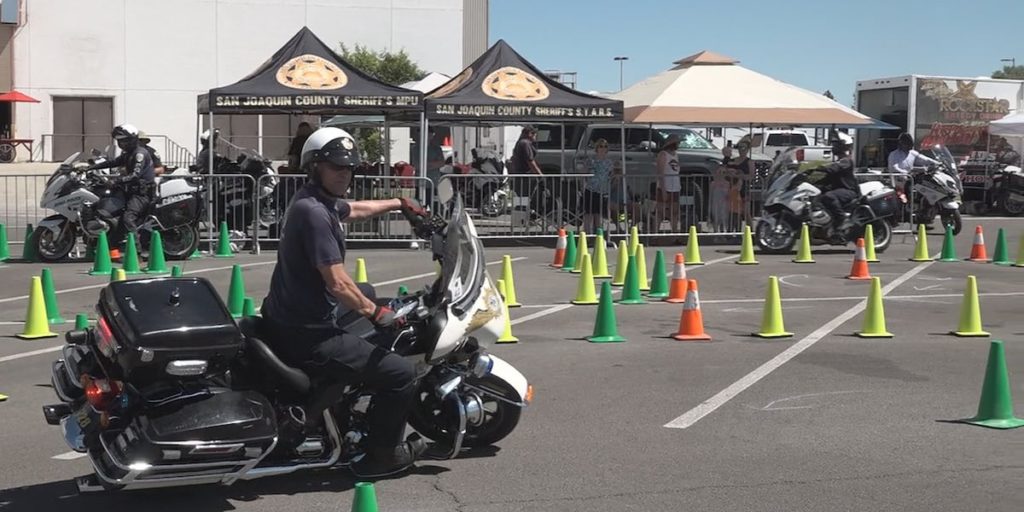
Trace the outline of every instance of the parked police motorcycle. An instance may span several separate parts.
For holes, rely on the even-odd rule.
[[[266,228],[273,226],[279,222],[278,193],[279,178],[270,161],[251,149],[230,146],[237,150],[238,156],[232,160],[218,153],[214,155],[214,174],[224,176],[210,179],[211,189],[214,195],[212,211],[214,224],[227,223],[229,229],[241,235],[249,232],[257,219],[260,226]],[[192,173],[205,173],[209,163],[203,162],[189,167]],[[285,209],[283,204],[279,210]],[[256,201],[258,195],[258,209]]]
[[[820,203],[822,192],[818,185],[825,176],[823,172],[814,169],[801,172],[794,156],[796,149],[791,147],[774,159],[769,176],[769,184],[764,193],[764,210],[755,228],[755,241],[760,249],[769,253],[783,253],[791,251],[800,236],[801,226],[807,223],[813,244],[832,244],[829,229],[832,224],[831,214]],[[863,236],[867,225],[872,225],[876,252],[884,252],[890,244],[899,201],[895,190],[879,181],[859,182],[861,198],[846,209],[847,218],[840,233],[847,243]]]
[[[913,225],[931,224],[937,215],[940,218],[943,226],[951,226],[954,234],[959,234],[962,228],[962,219],[959,211],[962,203],[963,188],[954,158],[945,146],[937,145],[932,149],[933,157],[941,163],[923,168],[916,168],[912,171],[914,200],[914,212]]]
[[[93,150],[90,155],[80,152],[70,155],[47,180],[39,207],[56,211],[55,215],[48,216],[38,223],[33,235],[39,257],[44,261],[51,262],[66,258],[74,248],[80,235],[86,246],[94,246],[101,232],[110,232],[120,220],[126,205],[124,192],[110,183],[110,175],[103,171],[86,171],[81,169],[89,164],[100,162],[107,158],[106,154]],[[144,242],[152,231],[160,231],[165,255],[170,259],[184,259],[193,253],[199,243],[198,224],[202,214],[201,187],[190,179],[184,169],[171,169],[159,178],[157,196],[147,211],[139,229],[140,243]]]
[[[510,198],[508,192],[508,180],[505,170],[505,166],[497,152],[491,149],[483,148],[472,148],[472,160],[468,168],[454,166],[449,162],[441,168],[442,175],[459,172],[467,178],[456,178],[453,182],[454,189],[465,198],[466,205],[477,208],[483,216],[496,217],[508,212],[510,205]]]
[[[134,280],[109,283],[99,294],[97,327],[68,333],[61,357],[52,364],[52,386],[61,403],[42,408],[48,424],[60,426],[66,442],[74,451],[87,454],[94,473],[76,480],[80,491],[121,490],[214,483],[222,484],[346,464],[360,455],[367,434],[365,414],[371,391],[360,386],[328,384],[284,363],[263,343],[258,316],[235,321],[207,279],[193,277]],[[488,276],[482,244],[459,199],[447,224],[438,217],[427,220],[406,214],[418,234],[432,240],[432,254],[442,265],[441,274],[432,285],[416,293],[391,299],[390,306],[408,322],[400,331],[379,332],[364,318],[346,328],[414,361],[419,389],[408,423],[424,436],[436,441],[433,458],[456,458],[464,448],[495,444],[513,431],[533,393],[522,373],[483,347],[498,338],[505,321],[502,299]]]

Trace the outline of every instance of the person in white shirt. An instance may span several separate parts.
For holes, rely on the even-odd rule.
[[[904,133],[899,136],[898,143],[898,148],[890,153],[888,157],[888,168],[891,172],[901,174],[908,174],[912,171],[914,167],[924,167],[931,164],[937,164],[940,162],[923,155],[914,149],[914,138],[908,133]]]

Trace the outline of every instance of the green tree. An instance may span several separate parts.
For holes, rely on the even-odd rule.
[[[341,42],[341,56],[350,64],[357,69],[378,80],[393,85],[399,85],[407,82],[423,79],[427,74],[402,50],[395,52],[391,52],[384,50],[376,51],[364,46],[357,44],[351,49]],[[381,130],[372,128],[361,128],[356,131],[355,135],[366,159],[375,162],[380,160],[384,154],[384,142]]]
[[[1019,65],[1017,66],[1005,66],[1000,70],[994,71],[991,78],[1002,79],[1013,79],[1024,80],[1024,65]]]
[[[829,99],[834,100],[835,100],[835,98],[833,94],[832,94],[830,90],[827,90],[822,94]]]

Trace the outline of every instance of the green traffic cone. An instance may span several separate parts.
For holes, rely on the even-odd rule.
[[[23,248],[22,259],[24,262],[33,263],[37,261],[37,251],[36,242],[34,234],[35,231],[31,223],[26,226],[25,242]]]
[[[569,231],[567,234],[567,245],[562,267],[559,268],[564,271],[571,271],[575,264],[577,256],[577,247],[573,231]]]
[[[183,275],[181,267],[177,265],[173,265],[171,269],[171,277],[182,277]]]
[[[213,257],[220,258],[229,258],[234,256],[230,244],[230,238],[227,224],[225,221],[221,221],[219,227],[219,232],[216,251]]]
[[[112,266],[107,236],[107,232],[100,232],[96,246],[92,270],[90,271],[90,275],[101,275],[105,276],[111,274]]]
[[[83,330],[89,328],[89,323],[88,316],[83,313],[76,314],[74,330]]]
[[[5,261],[9,258],[10,254],[9,249],[7,233],[7,229],[5,224],[0,223],[0,262]]]
[[[241,266],[236,264],[232,268],[232,273],[229,288],[227,305],[232,316],[237,318],[241,316],[243,312],[245,293],[245,287],[243,279]]]
[[[354,490],[354,497],[351,508],[351,512],[378,512],[378,505],[373,484],[368,482],[356,482]]]
[[[130,275],[141,274],[136,243],[135,233],[129,233],[127,239],[126,252],[124,258],[123,268],[126,274]]]
[[[397,296],[402,297],[402,296],[406,296],[409,294],[408,289],[405,285],[400,285],[398,288],[397,292]]]
[[[252,297],[245,297],[243,301],[242,313],[242,317],[253,317],[257,316],[254,300]]]
[[[153,230],[151,237],[150,249],[148,263],[145,272],[151,274],[165,274],[169,272],[166,266],[164,251],[162,245],[162,240],[159,232]]]
[[[56,297],[54,284],[50,268],[44,268],[41,273],[41,277],[45,307],[48,321],[51,324],[63,323],[65,320],[60,316],[58,303]]]
[[[614,310],[611,285],[607,280],[602,283],[601,291],[593,335],[586,338],[589,342],[596,343],[623,342],[627,340],[619,335]]]
[[[1009,258],[1007,243],[1003,227],[998,230],[997,241],[994,252],[994,256],[992,262],[997,265],[1006,266],[1012,265],[1014,263]]]
[[[605,230],[603,228],[599,227],[595,229],[595,236],[599,236],[604,237],[605,234]]]
[[[642,295],[640,288],[636,253],[629,256],[625,281],[621,296],[618,303],[631,305],[640,304],[645,304],[646,301]]]
[[[959,261],[956,251],[955,244],[955,240],[952,226],[947,225],[945,228],[945,233],[939,262],[955,262]]]
[[[198,246],[196,248],[188,258],[188,259],[192,260],[193,259],[198,259],[202,257],[202,254]]]
[[[962,422],[997,429],[1009,429],[1024,426],[1024,419],[1017,418],[1014,414],[1011,389],[1005,358],[1003,342],[998,340],[993,340],[990,345],[987,365],[977,415],[972,418],[960,420]]]
[[[628,245],[627,241],[621,240],[618,247],[618,257],[614,275],[611,284],[616,287],[623,286],[625,282],[629,258]]]
[[[665,298],[669,296],[669,285],[665,265],[663,251],[657,250],[656,255],[651,282],[650,290],[647,294],[649,298]]]

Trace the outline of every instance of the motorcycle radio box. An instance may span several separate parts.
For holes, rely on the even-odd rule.
[[[117,362],[126,379],[144,382],[158,380],[169,374],[181,377],[199,377],[224,372],[243,347],[243,335],[215,289],[207,279],[190,277],[145,279],[112,282],[102,290],[98,306],[101,319],[97,327],[98,345],[105,356]]]

